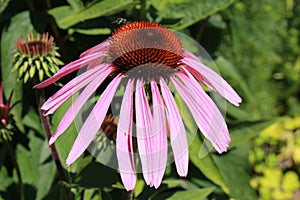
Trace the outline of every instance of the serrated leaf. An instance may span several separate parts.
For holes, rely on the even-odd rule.
[[[80,22],[82,22],[86,20],[95,18],[103,16],[111,15],[118,12],[126,9],[130,5],[133,3],[133,0],[104,0],[102,1],[94,4],[88,7],[86,7],[78,11],[75,11],[70,8],[72,7],[66,6],[58,7],[50,10],[48,13],[54,17],[59,27],[63,29],[66,29]]]
[[[200,0],[202,1],[194,0],[190,0],[188,1],[189,2],[177,4],[179,3],[172,3],[168,4],[163,8],[164,9],[160,8],[162,10],[158,10],[158,14],[163,18],[168,19],[180,19],[178,23],[169,26],[169,28],[176,30],[184,29],[185,28],[211,15],[226,8],[234,2],[236,1],[234,0]]]

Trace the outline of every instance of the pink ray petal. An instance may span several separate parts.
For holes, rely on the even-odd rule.
[[[166,113],[169,127],[170,137],[172,148],[174,155],[175,163],[177,171],[179,175],[179,176],[184,177],[187,175],[188,171],[188,163],[189,159],[188,150],[188,144],[184,125],[177,106],[175,101],[169,88],[165,81],[161,78],[160,81],[160,86],[166,109]]]
[[[109,45],[110,44],[109,41],[105,41],[87,50],[80,54],[80,58],[84,57],[88,55],[102,51],[105,51]]]
[[[172,82],[189,109],[197,125],[201,131],[208,139],[213,145],[219,153],[226,152],[230,142],[230,137],[228,131],[227,126],[220,112],[217,107],[207,94],[204,91],[190,73],[189,77],[181,73],[176,74],[182,80],[180,81],[173,77],[171,79]]]
[[[116,143],[116,149],[119,166],[120,173],[122,181],[127,191],[134,189],[136,182],[136,173],[134,161],[134,151],[132,141],[132,133],[133,111],[133,80],[129,78],[125,91],[121,106],[120,115],[117,132]]]
[[[62,88],[52,96],[45,102],[41,108],[41,109],[45,111],[44,114],[46,115],[54,113],[55,110],[62,105],[65,101],[71,97],[81,89],[84,87],[96,78],[104,72],[102,71],[106,71],[112,68],[108,66],[110,65],[104,65],[103,67],[99,68],[95,68],[87,71],[76,77],[69,82]]]
[[[154,177],[154,188],[158,188],[161,183],[165,171],[167,160],[167,152],[168,148],[165,118],[164,107],[162,99],[156,82],[155,81],[151,81],[151,87],[153,103],[152,105],[153,107],[153,122],[152,127],[153,131],[152,135],[153,138],[155,151],[153,157],[154,155],[155,160],[153,164],[154,165],[155,173],[153,179]]]
[[[152,168],[153,168],[153,156],[152,158],[153,145],[151,140],[152,136],[151,130],[152,130],[151,124],[152,122],[152,117],[150,108],[145,91],[143,84],[143,80],[139,79],[138,78],[136,85],[135,101],[136,115],[136,126],[137,142],[139,151],[139,155],[141,160],[143,175],[147,185],[153,186],[154,182],[153,181],[153,174],[154,172]]]
[[[111,68],[107,68],[104,72],[100,73],[98,72],[94,73],[98,76],[94,79],[92,81],[83,91],[72,104],[67,111],[61,120],[55,132],[52,136],[49,141],[49,145],[53,144],[56,140],[69,126],[75,118],[85,103],[96,90],[110,74],[111,73],[113,69]]]
[[[239,96],[227,82],[219,75],[214,71],[203,64],[196,56],[191,53],[187,51],[185,51],[186,58],[182,58],[182,62],[187,65],[186,67],[198,80],[199,81],[208,87],[216,91],[230,102],[238,107],[242,100]]]
[[[122,77],[121,73],[119,75],[115,77],[102,94],[100,98],[84,123],[76,139],[68,156],[66,160],[66,165],[68,166],[74,162],[85,150],[91,142],[99,130],[100,127],[105,117],[113,97],[115,93],[122,78]]]
[[[202,110],[204,111],[208,111],[209,112],[204,115],[208,116],[212,114],[211,113],[215,114],[213,116],[213,127],[222,127],[222,133],[223,134],[219,135],[219,140],[224,141],[228,141],[226,142],[225,142],[226,150],[230,141],[230,136],[228,130],[227,125],[221,113],[218,108],[208,95],[206,94],[202,88],[197,82],[191,73],[187,71],[183,66],[182,68],[188,77],[181,75],[186,85],[192,86],[196,94],[198,99],[202,99],[203,104],[202,105],[202,106],[207,108]],[[201,95],[200,89],[204,95]]]
[[[59,70],[55,75],[48,79],[34,86],[33,88],[42,88],[47,86],[55,82],[63,77],[84,66],[88,65],[88,64],[96,59],[98,59],[96,60],[102,59],[106,56],[105,53],[101,52],[99,52],[94,54],[85,56],[85,57],[79,59],[68,64]]]

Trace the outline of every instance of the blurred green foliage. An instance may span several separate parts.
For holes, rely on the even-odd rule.
[[[120,17],[131,21],[155,21],[187,35],[203,46],[209,53],[221,74],[238,92],[243,97],[243,103],[237,108],[229,104],[220,108],[227,112],[226,117],[231,134],[232,142],[229,151],[223,155],[212,152],[205,152],[207,145],[199,132],[190,145],[190,167],[188,177],[184,179],[178,178],[174,165],[168,165],[162,184],[157,190],[147,187],[140,174],[134,193],[135,199],[244,199],[299,199],[299,166],[300,160],[299,119],[300,107],[299,101],[300,91],[300,2],[295,0],[183,0],[11,0],[0,0],[1,64],[1,79],[4,85],[6,99],[12,89],[16,92],[12,101],[23,100],[12,112],[19,131],[12,136],[11,146],[22,174],[26,199],[66,199],[65,188],[71,189],[77,199],[120,199],[124,194],[118,172],[94,160],[88,153],[80,158],[70,168],[65,168],[69,176],[69,182],[60,181],[39,121],[32,85],[18,82],[16,73],[11,73],[15,41],[22,35],[26,36],[29,32],[38,33],[48,32],[54,37],[65,64],[78,58],[81,52],[107,39],[119,25],[112,22]],[[5,146],[1,142],[0,147],[0,199],[19,199],[20,194],[16,169]],[[77,134],[75,123],[57,141],[57,148],[63,163]],[[51,118],[54,130],[70,102],[66,102]],[[183,116],[188,134],[195,133],[196,128],[193,124],[189,113],[184,112]],[[48,97],[58,90],[59,86],[49,86],[46,92]],[[66,83],[74,74],[60,81]]]
[[[250,158],[254,173],[251,182],[251,186],[259,192],[261,199],[274,199],[278,200],[285,199],[299,199],[300,195],[300,182],[299,178],[300,168],[300,159],[299,155],[300,149],[300,116],[292,118],[288,117],[281,118],[275,123],[274,123],[262,131],[259,136],[254,141],[252,145],[253,150],[251,151]]]

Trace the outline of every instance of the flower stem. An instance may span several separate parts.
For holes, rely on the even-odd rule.
[[[4,144],[6,147],[8,151],[8,153],[13,164],[16,170],[17,175],[20,189],[20,200],[25,200],[25,195],[23,181],[22,183],[22,178],[19,166],[17,162],[16,158],[9,142],[5,140],[4,143]]]
[[[140,13],[140,19],[141,21],[145,21],[146,19],[146,0],[140,0],[140,6],[141,4]]]
[[[124,200],[133,200],[133,196],[134,196],[133,190],[129,190],[131,191],[125,191],[124,194],[125,192],[124,196]]]
[[[38,110],[43,127],[46,135],[47,141],[49,141],[52,135],[51,130],[51,128],[48,117],[43,115],[43,110],[42,112],[41,108],[45,101],[45,93],[43,89],[38,89],[40,90],[35,90],[36,97],[38,106]],[[55,162],[55,163],[58,173],[59,178],[63,181],[68,182],[68,179],[64,171],[64,169],[61,163],[55,144],[53,144],[49,146],[51,150],[52,156]],[[66,189],[66,195],[68,200],[70,200],[74,199],[74,194],[68,189]],[[34,83],[37,83],[37,81],[34,81]]]

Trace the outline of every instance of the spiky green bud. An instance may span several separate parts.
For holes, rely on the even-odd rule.
[[[29,33],[27,41],[22,35],[16,42],[17,50],[13,57],[13,66],[12,71],[19,70],[19,79],[26,83],[27,81],[36,77],[37,80],[42,81],[45,79],[45,75],[50,78],[54,74],[59,70],[58,66],[64,63],[59,59],[60,55],[57,51],[58,49],[54,43],[54,38],[47,33],[44,33],[41,38],[39,33],[35,39],[32,33]]]

